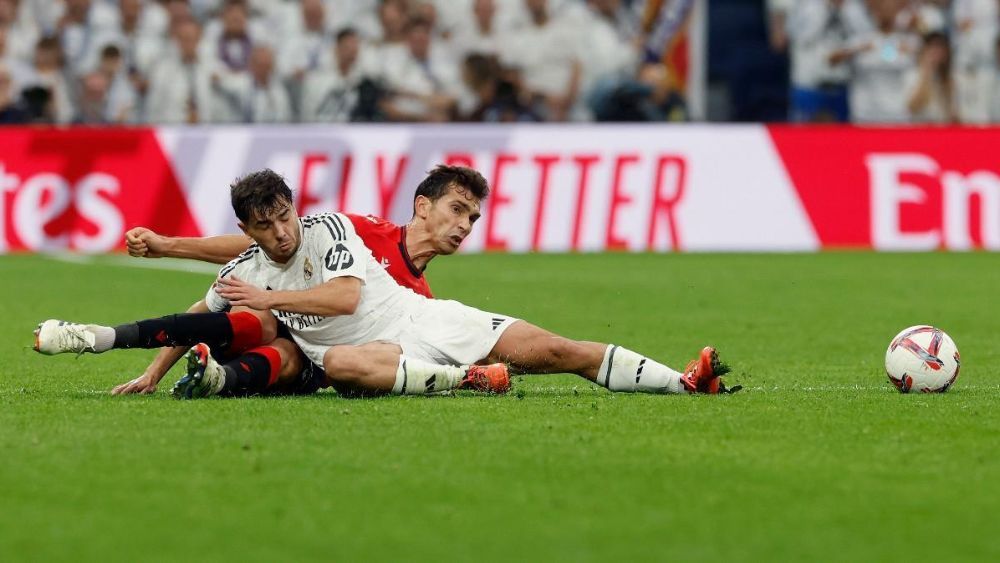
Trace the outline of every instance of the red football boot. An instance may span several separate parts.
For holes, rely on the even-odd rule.
[[[506,394],[510,389],[510,380],[507,365],[502,363],[496,363],[487,365],[474,365],[469,367],[465,376],[459,384],[456,389],[478,391],[493,394]]]
[[[698,359],[689,362],[682,377],[682,382],[688,393],[699,393],[714,394],[738,391],[740,387],[735,387],[730,390],[725,388],[720,379],[722,375],[729,372],[729,368],[719,360],[718,353],[713,347],[708,346],[702,349]]]

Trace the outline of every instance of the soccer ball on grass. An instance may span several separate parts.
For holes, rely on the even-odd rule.
[[[885,361],[885,369],[890,382],[902,393],[914,392],[935,393],[946,392],[959,375],[960,365],[960,355],[954,342],[943,330],[927,325],[920,325],[906,328],[893,338],[886,352]]]

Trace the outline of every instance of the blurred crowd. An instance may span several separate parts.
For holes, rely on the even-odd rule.
[[[910,123],[959,123],[982,124],[1000,121],[1000,72],[998,66],[1000,11],[999,0],[768,0],[771,47],[789,53],[791,70],[790,119],[801,122]]]
[[[625,121],[685,119],[685,106],[678,85],[649,36],[669,6],[661,0],[0,0],[0,123],[159,124],[385,121]]]

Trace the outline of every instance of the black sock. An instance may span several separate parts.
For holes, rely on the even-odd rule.
[[[269,361],[264,355],[255,353],[247,353],[222,366],[226,374],[224,387],[221,393],[236,395],[248,395],[260,393],[269,385],[271,373],[271,366]]]
[[[230,345],[233,339],[233,329],[227,313],[187,313],[170,315],[156,319],[143,320],[116,326],[114,348],[153,348],[179,346],[190,346],[203,342],[214,348],[224,349]]]

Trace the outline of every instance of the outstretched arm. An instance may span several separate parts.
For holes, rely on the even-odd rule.
[[[161,348],[154,359],[139,377],[117,386],[112,389],[111,393],[115,395],[134,394],[150,394],[156,391],[158,383],[175,363],[186,354],[190,347],[186,346]],[[186,312],[190,313],[208,313],[209,309],[203,299],[190,307]]]
[[[164,236],[144,227],[136,227],[126,232],[126,241],[129,254],[136,257],[156,258],[165,257],[192,259],[219,264],[226,264],[248,248],[253,241],[244,235],[225,235],[201,238]]]
[[[357,278],[349,276],[338,277],[311,288],[303,290],[264,290],[233,276],[218,280],[215,291],[233,306],[242,306],[260,310],[277,310],[308,315],[330,316],[349,315],[354,313],[360,300],[362,281]]]

